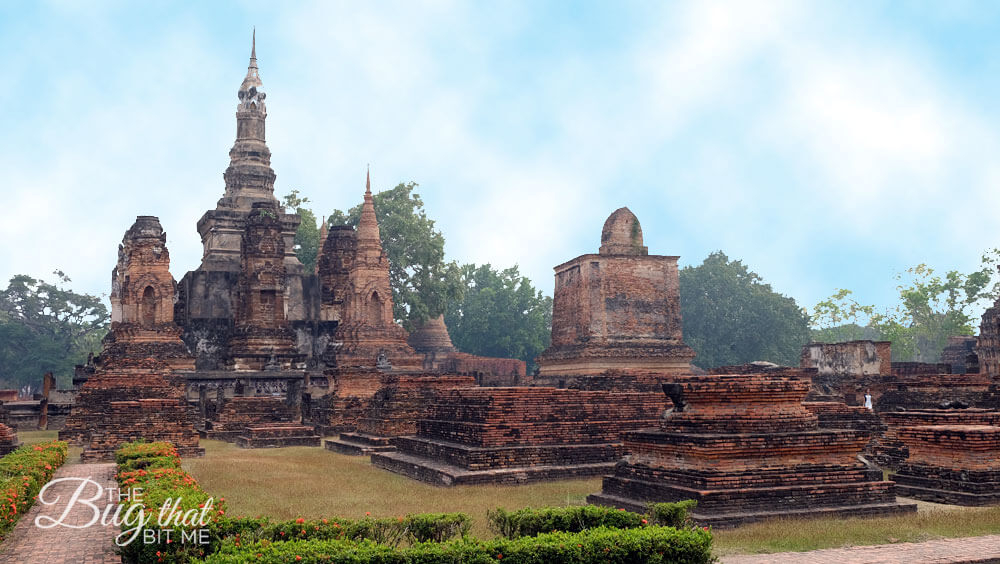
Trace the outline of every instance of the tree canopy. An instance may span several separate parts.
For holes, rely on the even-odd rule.
[[[847,289],[839,289],[829,298],[816,304],[813,309],[813,340],[828,342],[866,338],[892,341],[893,360],[901,361],[937,362],[949,336],[974,334],[978,320],[973,313],[986,302],[991,302],[1000,296],[1000,281],[996,275],[996,265],[1000,260],[1000,251],[995,249],[983,255],[980,269],[966,274],[953,270],[940,275],[932,268],[923,263],[895,276],[898,281],[899,302],[895,307],[877,310],[875,306],[857,302],[853,297],[853,292]]]
[[[809,341],[809,318],[805,311],[791,298],[778,293],[740,261],[731,260],[719,250],[709,255],[701,265],[684,267],[680,272],[680,295],[684,341],[698,353],[693,363],[703,369],[762,360],[785,365],[798,365],[802,346]]]
[[[483,356],[517,358],[526,361],[530,373],[534,365],[534,358],[549,346],[552,314],[552,300],[533,287],[529,279],[521,275],[516,265],[503,270],[494,269],[490,264],[479,265],[467,264],[461,267],[461,283],[465,293],[461,299],[450,301],[445,314],[445,321],[455,346],[463,351]]]
[[[310,200],[306,197],[300,197],[298,190],[293,190],[283,198],[283,206],[288,209],[293,209],[300,218],[300,222],[294,240],[294,246],[297,258],[304,266],[307,272],[312,272],[315,268],[321,243],[317,219],[313,211],[305,206]]]
[[[37,384],[45,372],[52,372],[62,385],[68,385],[75,365],[84,362],[88,353],[99,351],[101,340],[107,332],[110,317],[102,299],[96,296],[75,293],[63,286],[71,281],[62,272],[56,271],[58,282],[54,284],[25,275],[17,275],[11,278],[7,288],[0,292],[0,380],[4,385],[20,387],[27,384]]]

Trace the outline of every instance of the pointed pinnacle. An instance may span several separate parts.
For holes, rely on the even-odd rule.
[[[369,195],[371,194],[370,187],[370,165],[369,167],[366,171],[366,194]]]

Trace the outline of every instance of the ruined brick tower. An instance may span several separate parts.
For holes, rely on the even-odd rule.
[[[689,371],[694,352],[682,341],[682,322],[680,308],[677,256],[649,255],[638,219],[629,209],[623,207],[613,212],[604,224],[599,253],[583,255],[556,267],[551,346],[537,358],[540,377],[596,375],[612,370],[635,370],[673,373]]]
[[[293,337],[286,318],[284,305],[286,281],[286,269],[283,259],[285,252],[278,207],[274,202],[261,201],[253,203],[251,211],[245,221],[245,229],[241,239],[241,270],[238,283],[236,308],[234,314],[235,331],[229,343],[231,368],[237,370],[290,369],[301,362],[301,355],[296,350]]]
[[[156,358],[165,362],[173,369],[194,369],[194,362],[181,339],[181,329],[174,322],[174,301],[175,284],[169,269],[169,252],[166,246],[166,234],[155,216],[138,216],[135,222],[125,234],[119,249],[117,266],[112,270],[111,313],[112,327],[104,342],[104,357]]]
[[[368,174],[359,225],[356,232],[349,228],[332,228],[324,242],[319,265],[322,288],[321,319],[339,321],[332,346],[337,367],[394,368],[420,369],[421,359],[407,343],[408,333],[394,321],[389,260],[382,247]]]
[[[169,272],[169,253],[166,247],[166,237],[157,218],[152,216],[139,216],[124,236],[120,246],[118,262],[112,273],[112,329],[104,341],[99,366],[82,386],[59,438],[85,446],[81,458],[86,461],[110,460],[119,444],[137,439],[172,441],[186,455],[201,455],[204,451],[198,445],[198,436],[184,398],[184,380],[176,371],[194,369],[194,362],[181,339],[181,330],[174,322],[174,281]]]

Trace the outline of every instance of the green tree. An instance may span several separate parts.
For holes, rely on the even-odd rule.
[[[489,264],[479,265],[462,265],[460,280],[465,290],[462,299],[450,302],[445,313],[445,320],[454,344],[462,351],[478,355],[522,359],[528,364],[529,373],[533,370],[535,357],[550,344],[552,312],[552,299],[534,288],[529,279],[520,275],[517,265],[503,270],[496,270]]]
[[[101,298],[85,294],[79,294],[63,287],[70,279],[57,270],[58,284],[53,284],[24,275],[17,275],[11,278],[7,288],[0,292],[0,380],[10,387],[36,383],[45,372],[52,371],[62,385],[69,385],[74,365],[84,361],[88,353],[98,351],[109,322],[108,312]]]
[[[920,264],[896,275],[898,281],[899,303],[894,307],[879,312],[873,305],[863,305],[854,300],[851,290],[839,289],[828,299],[818,303],[813,310],[813,339],[829,342],[850,334],[857,334],[857,328],[861,328],[866,337],[892,341],[893,360],[904,361],[937,362],[949,336],[973,335],[978,320],[973,315],[984,303],[995,300],[1000,294],[1000,282],[995,275],[996,265],[1000,260],[1000,251],[995,249],[983,255],[980,269],[968,274],[952,270],[941,276],[925,264]]]
[[[300,216],[300,223],[297,229],[294,241],[296,255],[300,262],[304,265],[306,272],[312,272],[315,268],[321,244],[320,237],[320,232],[314,212],[303,205],[310,202],[307,197],[300,197],[298,190],[293,190],[283,198],[283,206],[288,209],[294,209],[296,214]]]
[[[809,317],[792,298],[777,293],[756,274],[740,261],[731,261],[723,252],[719,251],[708,256],[701,265],[685,267],[680,272],[680,294],[685,342],[698,353],[693,363],[703,368],[739,364],[761,360],[786,365],[797,365],[802,346],[809,341]]]
[[[417,183],[399,183],[392,189],[373,195],[374,207],[379,224],[382,245],[390,261],[390,280],[393,293],[394,318],[410,330],[430,318],[444,313],[448,302],[461,298],[462,290],[459,268],[455,262],[446,263],[444,259],[444,237],[424,210],[422,199],[415,191]],[[357,227],[360,219],[361,204],[345,212],[336,209],[329,219],[329,225],[349,225]]]

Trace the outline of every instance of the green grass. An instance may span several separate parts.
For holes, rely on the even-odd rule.
[[[21,431],[17,432],[18,438],[25,445],[58,440],[58,431],[54,430],[42,430],[38,431]],[[79,462],[80,454],[83,448],[70,445],[66,464]]]
[[[203,440],[200,444],[206,448],[205,458],[186,458],[183,465],[209,494],[225,498],[231,515],[264,515],[281,519],[334,517],[360,518],[369,513],[374,517],[394,517],[412,513],[445,512],[465,512],[474,519],[472,534],[482,537],[493,537],[486,525],[486,510],[498,507],[514,509],[530,506],[560,506],[585,503],[586,495],[600,491],[601,478],[547,482],[518,486],[459,486],[448,488],[431,486],[372,466],[367,456],[352,457],[313,447],[293,447],[277,449],[242,449],[225,442]]]

